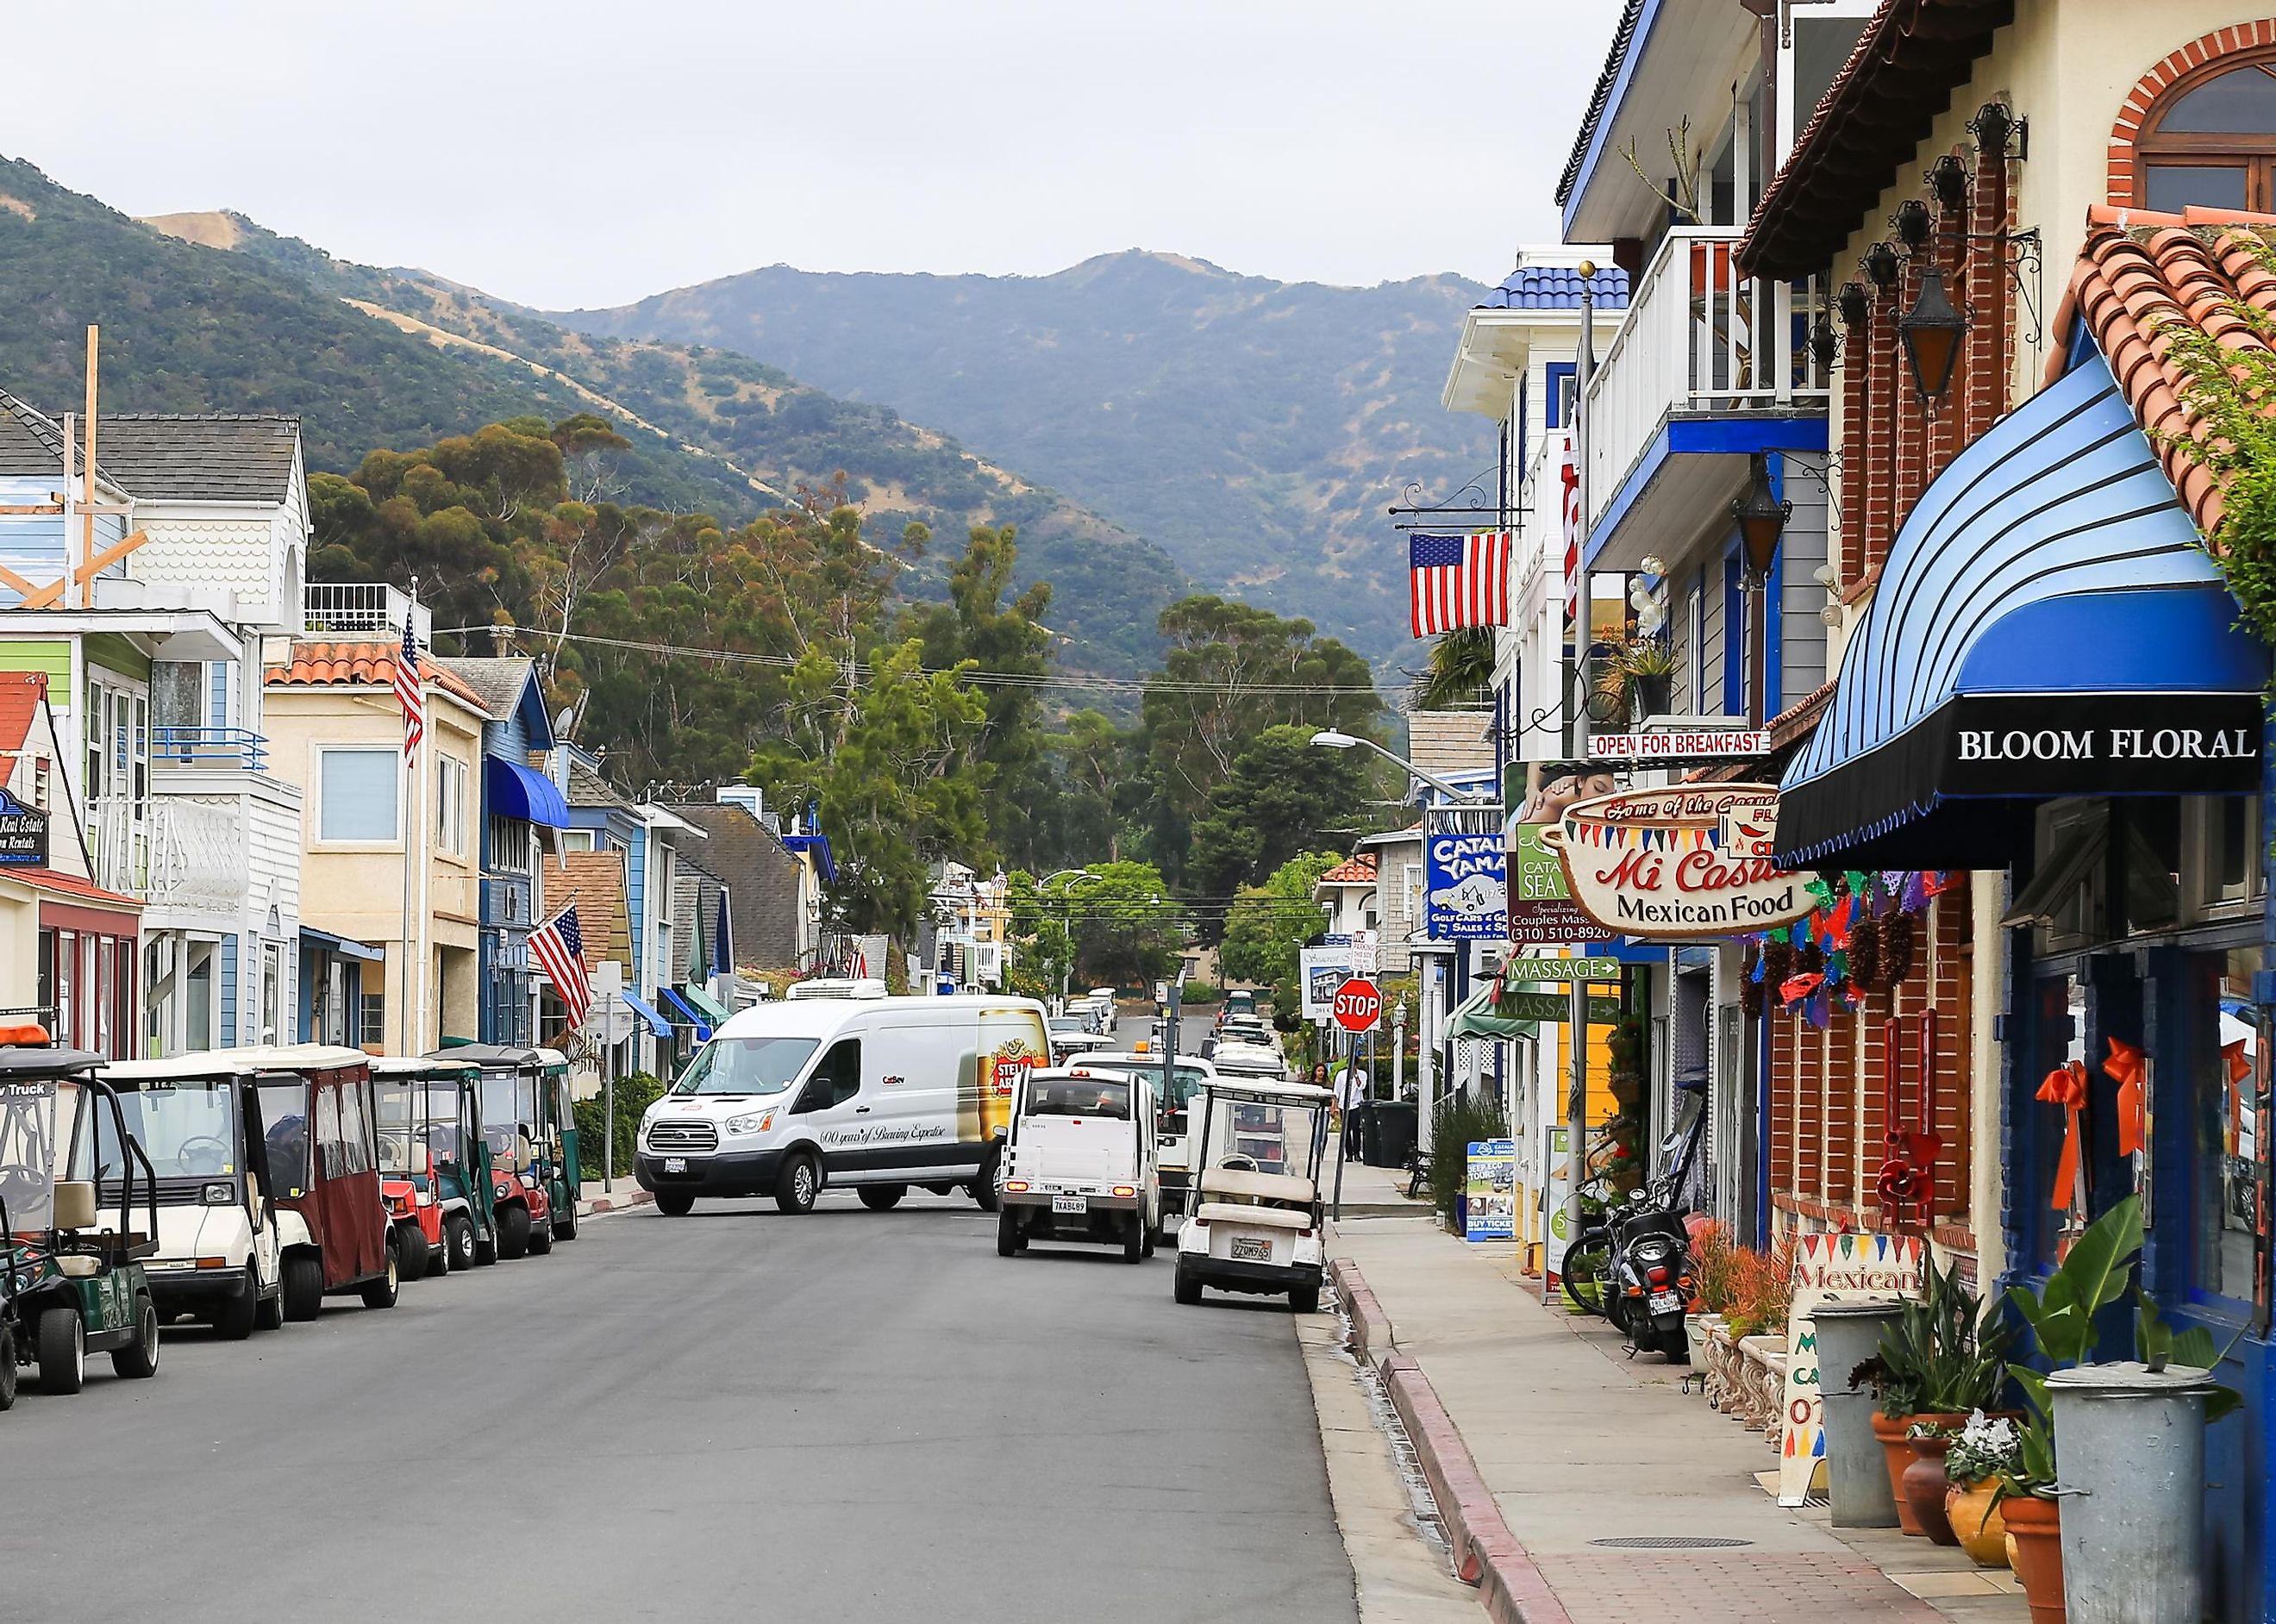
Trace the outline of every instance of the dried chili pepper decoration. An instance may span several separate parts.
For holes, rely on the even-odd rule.
[[[1882,922],[1868,914],[1852,927],[1847,953],[1849,980],[1859,991],[1878,990],[1883,966],[1881,952]]]
[[[1895,913],[1884,922],[1881,932],[1884,985],[1894,986],[1908,979],[1914,966],[1917,936],[1917,924],[1913,915],[1908,913]]]

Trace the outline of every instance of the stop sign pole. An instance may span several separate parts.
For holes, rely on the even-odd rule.
[[[1336,1024],[1347,1033],[1345,1075],[1356,1061],[1361,1032],[1371,1033],[1380,1018],[1382,1003],[1380,991],[1371,981],[1358,975],[1347,978],[1338,990],[1331,1006]],[[1349,1159],[1349,1147],[1354,1128],[1349,1104],[1344,1104],[1331,1217],[1340,1220],[1340,1198],[1344,1163]],[[1341,1104],[1345,1089],[1338,1086],[1334,1092]],[[1372,1094],[1371,1066],[1366,1093]]]

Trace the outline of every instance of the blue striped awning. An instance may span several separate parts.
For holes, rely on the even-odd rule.
[[[1970,444],[1931,486],[1896,537],[1865,619],[1847,648],[1825,718],[1786,771],[1781,788],[1776,858],[1786,866],[1968,866],[1999,860],[2015,835],[2011,819],[1980,815],[1981,801],[2084,794],[2243,793],[2257,789],[2267,649],[2235,625],[2238,611],[2101,355],[2087,347],[2078,366]]]
[[[568,828],[570,821],[565,798],[558,787],[542,773],[499,756],[490,755],[484,760],[484,790],[487,813],[558,829]]]

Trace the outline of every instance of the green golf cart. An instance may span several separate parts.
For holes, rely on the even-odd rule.
[[[49,1045],[42,1028],[0,1028],[0,1410],[11,1406],[21,1363],[35,1364],[42,1392],[68,1394],[81,1390],[87,1354],[107,1352],[120,1377],[150,1377],[158,1369],[161,1329],[141,1260],[156,1249],[156,1172],[126,1124],[117,1095],[95,1075],[100,1055]]]
[[[490,1182],[497,1233],[497,1256],[509,1258],[549,1252],[555,1242],[575,1240],[580,1180],[568,1059],[558,1050],[471,1043],[447,1046],[429,1055],[429,1060],[478,1066],[481,1072],[482,1119],[492,1161]]]
[[[372,1060],[382,1190],[406,1272],[445,1275],[497,1261],[497,1241],[490,1147],[482,1132],[480,1066],[462,1061],[378,1056]]]

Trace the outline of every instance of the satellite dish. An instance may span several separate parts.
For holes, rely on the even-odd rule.
[[[576,707],[565,704],[558,712],[554,721],[554,732],[557,738],[567,737],[576,721]]]

